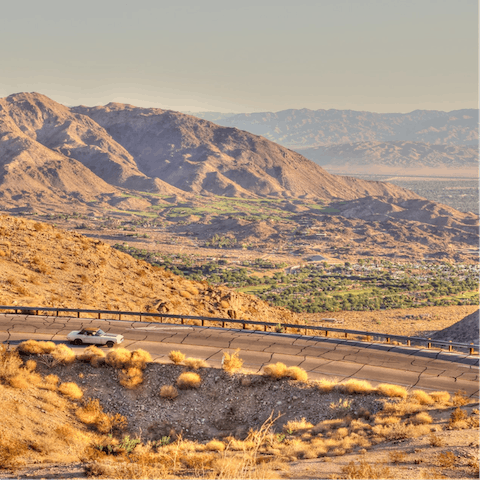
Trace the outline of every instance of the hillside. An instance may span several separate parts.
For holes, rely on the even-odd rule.
[[[0,163],[3,167],[0,178],[1,208],[8,209],[18,207],[19,202],[29,207],[44,206],[48,203],[50,208],[62,209],[65,203],[96,203],[103,208],[118,203],[119,188],[187,198],[191,194],[248,197],[266,196],[353,199],[367,195],[392,197],[405,199],[418,197],[412,192],[387,184],[333,176],[300,155],[260,137],[231,128],[221,127],[210,122],[176,112],[132,107],[128,105],[110,104],[104,107],[84,107],[68,108],[38,93],[19,93],[0,100]]]
[[[148,311],[175,314],[201,315],[237,318],[268,318],[273,322],[292,319],[292,313],[284,309],[272,307],[253,296],[234,292],[226,288],[212,288],[207,283],[192,282],[150,265],[112,248],[101,241],[89,239],[74,232],[65,231],[42,223],[0,215],[0,304],[59,306],[74,308],[97,308],[119,310]]]

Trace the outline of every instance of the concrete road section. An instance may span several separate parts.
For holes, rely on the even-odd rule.
[[[267,363],[282,362],[289,366],[298,365],[307,371],[311,379],[330,378],[334,377],[340,381],[350,378],[364,379],[374,384],[391,383],[428,390],[445,390],[452,392],[463,390],[471,397],[479,396],[479,357],[432,350],[321,337],[314,337],[222,328],[99,319],[81,319],[74,317],[56,317],[25,315],[1,314],[0,319],[0,341],[14,345],[27,339],[50,340],[60,343],[66,343],[66,335],[73,330],[78,330],[85,326],[101,328],[105,331],[124,335],[126,341],[121,345],[129,349],[142,348],[150,352],[155,361],[169,363],[168,354],[171,350],[180,350],[188,356],[205,359],[213,367],[220,367],[224,352],[239,349],[246,369],[253,372],[260,372]],[[86,347],[71,347],[80,351]]]

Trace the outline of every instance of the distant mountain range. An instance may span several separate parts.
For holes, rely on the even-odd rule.
[[[417,110],[406,114],[361,112],[348,110],[326,110],[292,109],[274,113],[228,114],[213,112],[194,113],[197,117],[211,120],[221,125],[239,128],[264,137],[296,151],[329,170],[339,173],[366,174],[383,173],[388,174],[478,176],[478,123],[479,111],[475,109],[465,109],[448,112]]]
[[[100,199],[107,201],[120,193],[119,188],[173,195],[206,194],[247,197],[264,196],[352,200],[369,195],[402,199],[419,198],[413,192],[388,184],[332,175],[299,154],[262,137],[230,127],[222,127],[208,121],[177,112],[113,103],[100,107],[66,107],[41,94],[33,93],[20,93],[0,99],[0,204],[16,204],[20,199],[26,204],[61,204],[67,201],[91,202]]]

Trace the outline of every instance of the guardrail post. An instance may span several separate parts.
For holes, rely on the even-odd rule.
[[[474,348],[470,347],[470,355],[474,355]]]
[[[38,316],[39,315],[38,311],[39,312],[38,310],[34,311],[37,312],[34,314]]]
[[[204,326],[204,320],[202,317],[201,322],[201,326]]]
[[[101,319],[101,313],[98,313],[98,319]]]
[[[390,343],[390,337],[386,337],[386,343]]]
[[[427,348],[430,349],[432,344],[433,343],[429,342],[427,344]]]
[[[122,316],[123,315],[119,314],[119,321],[121,321]]]
[[[77,318],[80,318],[80,313],[81,312],[77,311]]]
[[[411,346],[411,340],[407,340],[407,346]]]
[[[246,329],[246,323],[243,323],[243,329]]]
[[[344,336],[345,334],[345,338],[348,338],[348,332],[345,332]]]
[[[449,352],[452,352],[453,351],[453,347],[450,343],[449,348]]]
[[[222,328],[226,327],[225,326],[225,322],[222,321]]]
[[[328,337],[328,333],[329,333],[327,329],[325,332],[325,337]]]
[[[184,325],[184,318],[181,318],[181,324]]]
[[[56,311],[56,315],[58,318],[59,314],[59,312],[57,309]]]

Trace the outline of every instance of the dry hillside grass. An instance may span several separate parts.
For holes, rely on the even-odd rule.
[[[253,319],[261,315],[273,322],[292,321],[293,315],[285,309],[270,307],[267,303],[248,295],[235,293],[226,288],[212,288],[207,283],[192,282],[133,258],[112,248],[105,243],[38,222],[0,215],[0,305],[22,305],[140,311]]]
[[[63,476],[76,461],[87,476],[97,478],[316,478],[328,478],[478,478],[478,402],[467,399],[460,393],[409,391],[394,385],[372,386],[366,382],[352,379],[344,383],[332,382],[329,392],[322,391],[321,383],[258,375],[233,374],[205,368],[199,375],[177,365],[158,365],[145,360],[145,381],[132,390],[118,383],[121,371],[133,357],[142,357],[141,351],[131,352],[130,359],[94,365],[79,357],[70,365],[45,361],[52,353],[19,354],[2,348],[0,354],[1,436],[0,453],[3,468],[0,477],[21,475],[23,466],[30,463],[29,471],[42,475],[42,464],[63,463]],[[171,385],[179,373],[198,375],[202,382],[195,387],[177,390]],[[247,429],[235,432],[230,430],[237,424],[242,408],[247,411]],[[83,392],[84,399],[69,400],[72,385]],[[171,423],[162,424],[154,419],[165,412]],[[19,376],[29,380],[26,385],[12,383],[12,379]],[[128,428],[126,419],[118,409],[121,404],[128,414]],[[210,434],[199,434],[203,427],[213,428]],[[62,394],[58,384],[67,386]]]

